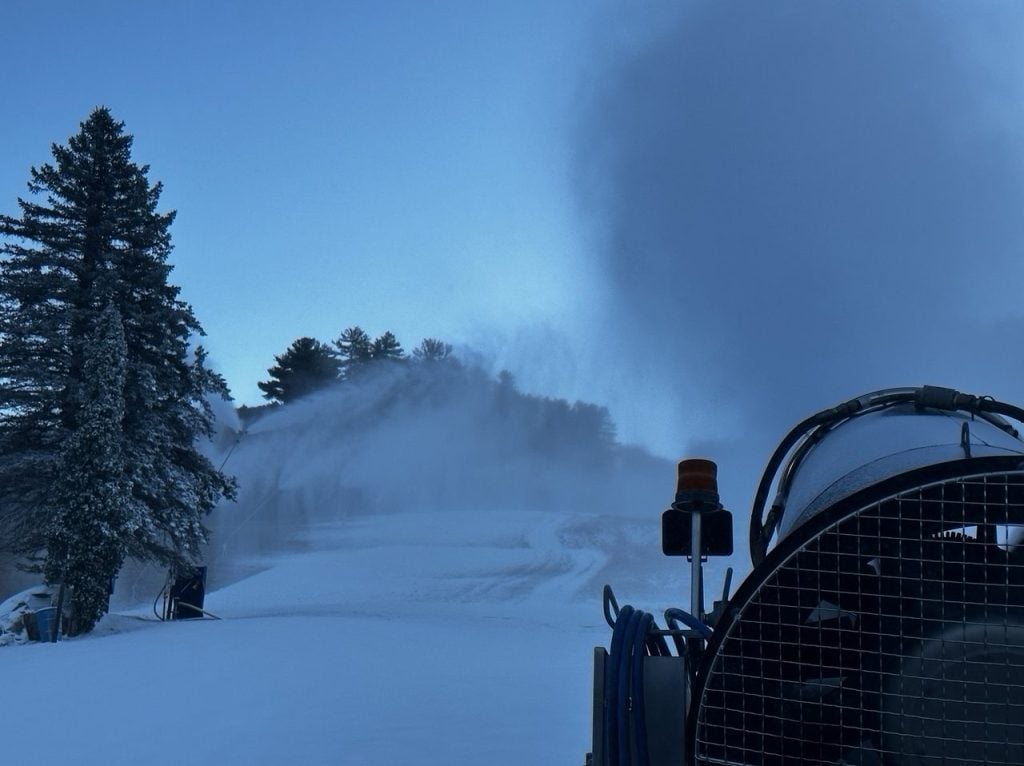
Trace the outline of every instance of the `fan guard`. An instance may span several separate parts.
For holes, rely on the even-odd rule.
[[[983,764],[1024,764],[1024,540],[1024,476],[1019,459],[1002,456],[950,462],[908,472],[847,497],[794,530],[758,565],[733,598],[708,647],[695,691],[689,738],[698,766],[925,766]]]

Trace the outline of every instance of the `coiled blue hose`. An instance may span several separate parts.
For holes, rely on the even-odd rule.
[[[607,766],[649,766],[650,759],[647,735],[644,678],[644,657],[649,656],[671,656],[671,652],[652,615],[625,605],[619,609],[607,587],[605,597],[605,615],[613,629],[605,676],[604,742]],[[677,623],[682,623],[705,639],[710,637],[711,629],[697,618],[680,609],[668,609],[665,614],[671,629],[677,629]],[[686,655],[686,643],[681,641],[677,645],[680,657]]]
[[[617,766],[627,766],[631,761],[630,713],[632,656],[638,629],[644,612],[632,610],[628,617],[623,639],[623,643],[617,668],[618,684],[616,703],[617,712],[618,756]]]
[[[632,676],[633,716],[637,757],[637,766],[649,766],[643,669],[643,662],[648,650],[647,638],[653,624],[653,615],[639,611],[640,616],[633,648]]]
[[[618,709],[617,705],[620,677],[618,672],[619,662],[622,655],[626,629],[634,608],[626,604],[617,614],[614,624],[605,679],[605,691],[604,728],[605,750],[609,758],[609,766],[617,766],[619,733],[618,728]]]

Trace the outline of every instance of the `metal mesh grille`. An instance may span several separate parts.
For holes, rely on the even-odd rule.
[[[742,605],[714,656],[696,714],[695,754],[697,764],[931,766],[961,764],[1024,764],[1024,538],[1024,474],[998,474],[957,479],[914,489],[850,513],[803,542]]]

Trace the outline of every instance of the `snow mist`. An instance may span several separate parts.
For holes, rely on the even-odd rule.
[[[599,432],[580,411],[599,417],[598,409],[519,394],[509,381],[494,381],[478,370],[444,369],[426,374],[399,367],[371,375],[357,384],[345,383],[265,413],[242,431],[227,427],[219,438],[214,459],[239,480],[239,500],[222,503],[208,519],[212,537],[206,555],[212,587],[219,587],[259,570],[261,556],[307,545],[296,541],[295,534],[319,525],[395,512],[428,514],[445,511],[581,511],[629,520],[645,519],[645,526],[656,532],[659,515],[674,493],[674,465],[634,448],[621,447],[609,434],[594,439]],[[137,600],[153,587],[154,574],[126,570],[119,585],[119,601]]]

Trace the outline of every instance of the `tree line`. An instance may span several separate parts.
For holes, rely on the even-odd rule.
[[[353,383],[386,385],[395,395],[394,402],[418,403],[427,402],[436,407],[453,398],[481,397],[491,402],[496,416],[501,420],[514,421],[521,427],[524,448],[543,453],[567,453],[582,448],[597,452],[610,449],[615,443],[615,428],[607,408],[589,403],[528,394],[519,390],[511,373],[504,369],[493,379],[479,367],[463,364],[454,354],[452,345],[435,338],[425,338],[408,356],[394,334],[388,330],[374,340],[358,325],[343,330],[330,344],[306,336],[298,338],[281,354],[275,356],[275,364],[268,369],[268,379],[256,383],[270,404],[263,407],[239,407],[240,419],[246,424],[266,409],[286,404],[338,384]],[[374,373],[389,376],[386,382],[373,377]],[[377,409],[375,415],[382,418],[387,412]]]
[[[568,459],[576,457],[609,458],[617,445],[615,428],[607,408],[590,403],[525,393],[519,389],[511,372],[503,369],[495,378],[475,364],[464,364],[454,353],[451,344],[435,338],[426,338],[408,355],[390,330],[373,340],[360,326],[351,326],[329,344],[310,337],[298,337],[282,354],[275,356],[275,364],[268,369],[268,380],[257,382],[269,404],[258,407],[239,407],[238,414],[245,425],[268,411],[320,391],[339,386],[362,392],[363,405],[358,410],[369,413],[369,422],[349,425],[349,437],[358,438],[360,430],[395,415],[398,410],[412,420],[425,409],[442,410],[455,404],[473,401],[479,413],[500,426],[505,441],[514,431],[516,449]]]
[[[410,362],[401,344],[393,333],[388,330],[373,340],[360,326],[353,326],[342,331],[337,339],[329,344],[307,336],[298,338],[281,354],[275,356],[275,364],[268,369],[268,380],[256,383],[266,399],[283,405],[340,381],[352,381],[369,371],[382,365]],[[425,338],[412,352],[411,361],[418,363],[435,363],[458,364],[451,345],[435,338]]]

